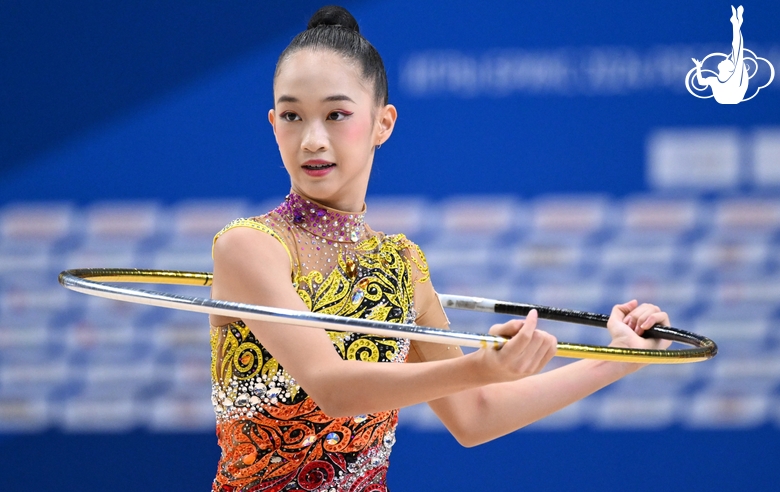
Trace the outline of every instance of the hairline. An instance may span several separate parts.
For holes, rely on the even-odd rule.
[[[292,49],[285,49],[280,56],[277,62],[273,78],[273,87],[281,70],[282,65],[293,55],[304,50],[309,50],[313,52],[330,52],[339,56],[355,69],[357,75],[361,82],[366,82],[373,85],[373,90],[369,91],[372,95],[376,107],[380,107],[388,105],[387,94],[384,94],[384,98],[377,93],[378,80],[372,80],[363,73],[362,67],[360,61],[354,57],[327,46],[313,45],[315,46],[308,46],[296,47]]]

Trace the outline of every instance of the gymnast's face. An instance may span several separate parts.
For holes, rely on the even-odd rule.
[[[282,63],[274,83],[274,108],[268,112],[284,165],[290,176],[293,190],[328,206],[347,211],[360,211],[364,201],[374,154],[374,148],[389,137],[395,120],[395,109],[391,106],[380,107],[374,100],[372,84],[362,79],[356,65],[333,51],[304,49],[294,53]]]

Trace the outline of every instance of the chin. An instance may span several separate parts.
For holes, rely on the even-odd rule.
[[[319,202],[327,201],[338,194],[338,188],[332,184],[323,182],[319,183],[296,184],[292,188],[298,193],[304,196]]]

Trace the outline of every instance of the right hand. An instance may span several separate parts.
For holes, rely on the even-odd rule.
[[[510,339],[500,349],[486,348],[480,351],[488,371],[488,377],[498,382],[511,381],[523,378],[538,373],[552,358],[555,354],[557,349],[557,339],[552,335],[541,330],[536,329],[538,317],[537,310],[531,310],[525,320],[512,320],[506,323],[494,325],[488,332],[492,335],[502,336]]]
[[[696,66],[696,67],[700,67],[702,66],[702,62],[694,58],[692,58],[692,60]]]

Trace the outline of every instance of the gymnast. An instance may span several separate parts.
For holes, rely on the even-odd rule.
[[[744,9],[741,5],[736,9],[732,6],[732,16],[730,20],[733,29],[732,52],[718,64],[718,77],[702,77],[702,66],[703,62],[696,59],[692,59],[696,67],[696,81],[702,88],[707,86],[711,87],[715,100],[721,104],[738,104],[743,100],[748,88],[749,82],[748,69],[744,59],[744,43],[741,31]]]
[[[399,408],[426,402],[461,445],[475,446],[514,431],[548,415],[639,369],[641,364],[584,360],[539,373],[556,353],[556,338],[536,328],[538,316],[533,310],[525,319],[492,326],[490,333],[511,339],[499,350],[486,348],[464,355],[459,347],[344,332],[330,331],[211,315],[213,402],[217,420],[217,435],[222,452],[213,486],[214,491],[276,490],[387,491],[386,476]],[[273,85],[273,107],[268,114],[285,169],[290,175],[291,191],[283,203],[264,215],[232,221],[214,238],[212,298],[367,319],[448,328],[448,322],[431,281],[422,251],[402,234],[388,235],[375,231],[364,221],[366,193],[375,152],[392,134],[398,112],[388,101],[387,77],[378,51],[361,35],[356,21],[344,8],[329,6],[316,11],[305,30],[296,36],[278,58]],[[613,307],[608,325],[612,347],[666,349],[668,341],[640,337],[644,330],[658,323],[669,326],[669,317],[657,307],[634,300]],[[414,176],[396,176],[399,188]]]

